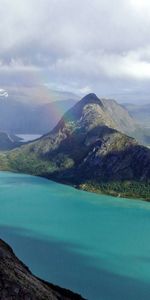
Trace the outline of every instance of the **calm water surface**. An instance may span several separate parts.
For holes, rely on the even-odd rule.
[[[12,246],[16,253],[30,268],[35,274],[54,283],[73,290],[81,294],[89,300],[150,300],[150,204],[145,202],[139,201],[121,199],[110,197],[97,195],[76,190],[70,187],[55,183],[47,180],[26,175],[15,174],[4,172],[0,172],[0,236]]]
[[[41,134],[17,134],[15,135],[22,139],[22,142],[26,142],[35,140],[41,137]]]

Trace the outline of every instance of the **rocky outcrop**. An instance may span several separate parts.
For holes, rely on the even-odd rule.
[[[70,291],[53,285],[38,278],[33,275],[30,271],[15,255],[13,251],[4,241],[0,239],[0,299],[3,300],[62,300],[80,300],[84,299],[81,296]]]

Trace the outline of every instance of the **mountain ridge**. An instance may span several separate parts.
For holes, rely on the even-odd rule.
[[[91,94],[85,97],[66,113],[53,130],[36,141],[28,144],[12,151],[0,157],[0,168],[15,171],[29,173],[34,175],[43,176],[61,182],[67,183],[82,188],[86,187],[89,190],[94,190],[94,186],[96,186],[95,190],[117,195],[140,197],[150,200],[150,150],[143,146],[139,145],[135,139],[124,134],[115,129],[113,121],[107,114],[100,100],[96,95]],[[110,186],[109,190],[106,188]]]
[[[49,103],[38,104],[31,101],[28,103],[18,101],[18,98],[10,97],[0,100],[0,129],[10,134],[45,134],[53,129],[65,112],[66,113],[74,104],[79,103],[70,98],[65,100],[57,101]],[[114,128],[124,133],[136,138],[141,144],[149,145],[150,135],[146,129],[142,128],[133,118],[124,107],[115,100],[111,99],[98,98],[99,101],[95,102],[95,106],[100,104],[100,101],[107,115],[107,119],[111,118]],[[91,95],[92,98],[92,94],[88,94]]]

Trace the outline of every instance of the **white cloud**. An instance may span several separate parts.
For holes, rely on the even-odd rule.
[[[101,67],[105,75],[106,74],[110,77],[115,77],[132,79],[141,80],[150,80],[150,60],[149,62],[150,54],[150,48],[146,49],[138,49],[134,51],[130,51],[121,55],[111,54],[113,55],[104,55],[101,59],[100,67]],[[144,59],[144,55],[146,59],[146,55],[148,60]]]

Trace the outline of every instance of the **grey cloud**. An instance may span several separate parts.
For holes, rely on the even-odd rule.
[[[1,18],[0,31],[0,39],[1,43],[0,52],[0,77],[1,85],[6,84],[26,84],[46,84],[53,85],[57,87],[63,86],[69,89],[80,91],[93,90],[99,93],[106,93],[106,96],[112,93],[120,95],[132,89],[136,92],[138,87],[141,85],[141,92],[145,88],[149,92],[149,87],[147,83],[150,79],[150,40],[149,36],[150,24],[150,3],[146,0],[141,1],[139,0],[95,0],[91,1],[87,0],[14,0],[0,0],[0,14]]]

